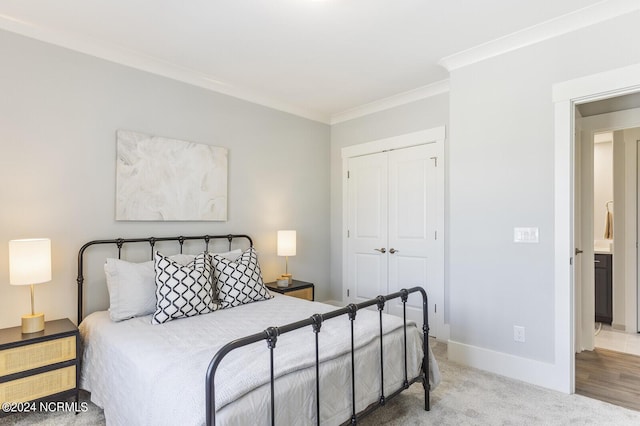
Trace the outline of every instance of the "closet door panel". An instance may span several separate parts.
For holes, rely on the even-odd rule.
[[[431,283],[436,284],[437,278],[431,266],[434,256],[437,223],[436,222],[436,155],[434,145],[422,145],[389,152],[389,229],[389,292],[394,292],[404,288],[419,286],[423,287],[429,296]],[[407,305],[407,317],[422,324],[422,299],[418,293],[410,296]],[[390,303],[390,312],[397,315],[402,315],[402,303],[397,300]],[[435,309],[433,301],[429,302],[430,316]]]
[[[425,159],[409,159],[404,161],[397,161],[390,166],[394,167],[391,191],[389,195],[390,201],[390,209],[394,209],[390,216],[390,227],[393,231],[390,236],[396,244],[406,241],[421,241],[426,238],[427,226],[426,201],[428,188],[425,173],[428,167]]]
[[[387,261],[388,191],[388,170],[386,153],[378,153],[349,159],[348,212],[348,230],[349,234],[347,247],[348,255],[347,273],[349,297],[350,302],[358,303],[387,293],[387,285],[388,265]]]

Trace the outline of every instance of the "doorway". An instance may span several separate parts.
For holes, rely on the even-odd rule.
[[[634,93],[587,103],[577,104],[575,113],[574,196],[577,201],[574,214],[576,256],[575,261],[575,306],[576,312],[575,353],[605,345],[611,349],[623,350],[623,333],[634,334],[638,332],[638,285],[637,226],[638,222],[637,195],[637,140],[640,136],[640,130],[631,127],[640,125],[640,93]],[[617,342],[610,342],[614,337]]]
[[[640,130],[627,127],[640,124],[640,92],[577,105],[575,109],[574,168],[574,196],[576,200],[574,215],[576,258],[574,280],[576,317],[575,350],[575,391],[582,395],[635,409],[640,408],[635,402],[635,390],[628,387],[621,375],[631,366],[640,366],[640,337],[638,333],[638,263],[637,244],[638,215],[638,142]]]
[[[574,143],[575,105],[632,93],[640,92],[640,64],[629,66],[554,84],[552,89],[555,123],[554,180],[554,261],[555,307],[554,315],[555,331],[554,351],[556,358],[551,370],[557,380],[555,388],[564,392],[575,393],[575,352],[574,345],[577,334],[576,328],[578,321],[575,316],[579,307],[575,302],[576,289],[575,282],[576,270],[574,266],[575,257],[574,226],[575,217],[574,170]]]

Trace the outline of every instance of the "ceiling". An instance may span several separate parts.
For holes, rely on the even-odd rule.
[[[443,59],[531,27],[562,17],[602,7],[602,3],[615,3],[619,0],[481,0],[226,0],[1,0],[0,5],[0,28],[15,32],[221,92],[320,121],[332,123],[332,117],[354,109],[446,80],[449,72],[438,63]]]
[[[637,108],[640,108],[640,92],[639,92],[629,94],[600,100],[582,104],[576,106],[580,112],[581,117],[586,117],[625,110]]]

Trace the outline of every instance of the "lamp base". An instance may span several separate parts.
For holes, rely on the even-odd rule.
[[[288,285],[291,285],[292,283],[292,274],[288,273],[284,273],[286,274],[281,274],[281,277],[280,275],[279,280],[284,280],[285,278],[288,282]]]
[[[37,313],[32,315],[28,314],[22,316],[22,333],[25,334],[39,332],[44,330],[44,313]]]

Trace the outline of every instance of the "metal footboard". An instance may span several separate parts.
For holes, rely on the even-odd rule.
[[[315,335],[316,411],[317,424],[320,425],[319,335],[324,321],[343,315],[348,315],[351,328],[351,377],[352,413],[350,419],[346,420],[344,424],[356,424],[361,419],[399,394],[417,381],[422,381],[425,393],[424,400],[424,407],[426,411],[430,410],[430,399],[428,337],[429,332],[427,295],[424,289],[420,287],[416,287],[409,289],[403,289],[398,292],[383,296],[357,304],[351,304],[343,308],[322,314],[315,314],[309,318],[279,327],[270,327],[261,332],[232,341],[221,348],[213,357],[208,368],[206,378],[206,421],[208,426],[216,425],[215,386],[215,377],[217,369],[225,356],[234,350],[262,340],[266,341],[270,359],[270,378],[271,408],[270,413],[271,425],[275,425],[274,358],[274,351],[276,347],[278,336],[301,328],[310,327]],[[354,324],[358,310],[375,305],[378,307],[380,326],[380,395],[378,401],[370,405],[360,412],[356,412],[355,350],[354,343]],[[385,396],[384,391],[384,362],[382,322],[382,312],[387,301],[401,298],[403,305],[404,350],[403,348],[404,379],[400,388]],[[423,307],[423,357],[420,375],[412,378],[407,378],[407,330],[406,305],[409,294],[418,292],[422,295]]]

